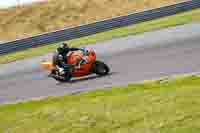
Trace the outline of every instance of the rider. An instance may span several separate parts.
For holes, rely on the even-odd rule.
[[[63,43],[65,42],[61,43],[57,49],[56,53],[53,58],[54,63],[57,67],[60,72],[63,72],[64,71],[64,67],[67,63],[67,56],[70,51],[76,51],[80,50],[84,52],[84,54],[88,54],[88,50],[87,50],[83,48],[76,48],[72,47],[70,48],[67,43]]]

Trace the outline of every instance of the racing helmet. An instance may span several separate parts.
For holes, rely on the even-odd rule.
[[[65,50],[65,49],[69,48],[68,44],[64,42],[60,44],[57,50],[58,50],[59,53],[63,53]]]
[[[64,42],[60,44],[59,48],[60,48],[64,49],[69,48],[68,44]]]

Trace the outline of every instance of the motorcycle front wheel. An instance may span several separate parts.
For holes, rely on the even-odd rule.
[[[97,74],[98,75],[103,76],[108,74],[110,70],[108,66],[104,63],[100,61],[95,61],[94,65],[93,66],[93,73]]]

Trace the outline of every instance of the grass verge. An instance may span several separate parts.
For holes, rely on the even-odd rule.
[[[46,99],[35,101],[31,101],[9,105],[0,105],[0,132],[25,133],[25,132],[34,133],[62,133],[66,132],[75,133],[128,133],[132,132],[145,133],[154,133],[158,132],[163,133],[198,133],[200,130],[200,86],[200,77],[193,75],[194,76],[178,77],[173,79],[153,81],[149,81],[139,84],[131,84],[127,86],[113,87],[112,89],[98,90],[71,96],[57,97],[51,97]]]
[[[150,31],[156,30],[173,26],[186,24],[188,23],[200,21],[200,9],[197,9],[195,10],[179,14],[172,16],[166,17],[159,19],[142,23],[135,25],[130,26],[112,30],[85,37],[84,37],[78,39],[70,40],[69,43],[73,46],[77,46],[89,44],[94,43],[99,41],[108,40],[114,38],[137,34],[145,32]],[[33,48],[23,51],[15,53],[5,55],[1,56],[0,60],[0,64],[3,64],[27,58],[30,58],[34,56],[38,56],[52,51],[57,47],[57,44],[53,44],[49,45],[43,46],[37,48]]]

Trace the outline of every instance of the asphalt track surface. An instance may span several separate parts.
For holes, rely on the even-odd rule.
[[[89,45],[90,48],[94,48],[98,55],[98,59],[108,64],[111,69],[111,74],[104,77],[98,77],[94,75],[84,78],[78,79],[74,79],[69,83],[59,83],[53,79],[47,77],[48,73],[40,67],[39,62],[43,59],[49,58],[51,54],[46,55],[29,60],[20,61],[4,65],[0,65],[0,103],[7,103],[36,98],[42,98],[48,96],[57,96],[84,91],[92,89],[108,87],[115,85],[123,85],[134,82],[138,82],[149,79],[156,79],[162,77],[186,73],[194,73],[200,71],[200,23],[195,23],[193,24],[185,25],[158,31],[145,33],[140,35],[120,38]]]

